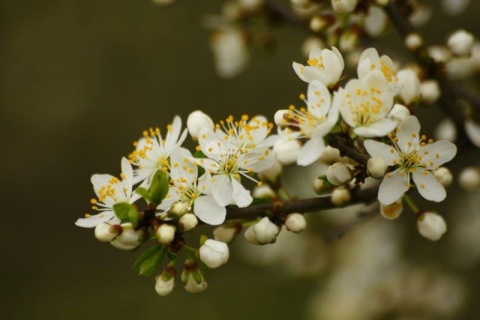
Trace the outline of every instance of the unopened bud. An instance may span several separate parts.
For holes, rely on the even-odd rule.
[[[405,44],[408,49],[412,51],[415,51],[423,45],[423,38],[417,33],[411,33],[407,35],[405,39]]]
[[[143,230],[136,230],[129,224],[125,225],[122,225],[122,232],[110,243],[116,248],[122,250],[131,250],[139,246],[143,242],[145,235]]]
[[[449,186],[452,182],[453,181],[453,177],[452,174],[448,168],[444,167],[441,167],[439,168],[433,172],[436,179],[445,187]]]
[[[191,213],[188,213],[179,218],[179,222],[178,224],[181,231],[186,232],[190,231],[195,228],[198,224],[198,220],[196,216],[195,215]]]
[[[99,224],[95,227],[95,236],[99,241],[104,242],[110,242],[114,240],[119,234],[122,230],[120,226],[114,226],[104,222]]]
[[[343,14],[350,13],[356,8],[357,4],[357,0],[333,0],[331,1],[333,9],[336,13]]]
[[[319,159],[320,161],[328,164],[332,164],[336,162],[339,162],[343,159],[340,155],[340,151],[336,148],[334,148],[330,146],[326,146],[321,155]]]
[[[166,296],[172,292],[174,288],[175,284],[175,269],[172,267],[166,267],[163,273],[156,277],[156,281],[155,288],[156,292],[161,296]]]
[[[156,230],[156,233],[158,240],[161,244],[166,245],[170,244],[174,239],[176,230],[176,226],[165,223],[162,223]]]
[[[316,193],[319,194],[325,191],[331,190],[333,188],[332,184],[329,183],[325,176],[323,176],[315,179],[313,183],[313,188]]]
[[[428,239],[432,241],[436,241],[440,239],[443,234],[447,231],[447,226],[443,217],[434,212],[425,212],[417,218],[417,228],[419,232],[423,237]]]
[[[396,121],[401,122],[405,120],[409,115],[410,117],[410,111],[404,105],[400,104],[395,104],[388,115],[390,118]]]
[[[462,188],[467,191],[471,192],[475,192],[480,190],[480,169],[477,167],[470,166],[463,169],[459,176],[459,183]]]
[[[435,129],[434,134],[435,139],[438,140],[446,140],[452,142],[456,141],[457,135],[457,131],[455,125],[451,119],[450,118],[446,118],[442,120],[441,120]]]
[[[322,39],[316,36],[308,36],[303,42],[301,46],[301,51],[304,56],[308,58],[311,51],[316,48],[323,49],[327,46],[325,44],[322,40]]]
[[[254,244],[263,245],[267,244],[274,243],[280,231],[280,228],[269,220],[268,217],[263,217],[259,222],[252,226],[251,226],[245,231],[244,236],[246,240]]]
[[[445,47],[441,46],[430,46],[428,49],[428,53],[433,60],[438,63],[445,63],[449,60],[451,56],[450,53]]]
[[[333,204],[339,207],[342,207],[349,203],[351,199],[351,195],[349,190],[347,188],[343,187],[339,187],[334,189],[331,195],[331,200]]]
[[[240,227],[238,228],[234,226],[220,226],[216,228],[215,228],[213,232],[214,239],[225,243],[230,243],[238,232],[240,231]]]
[[[218,241],[209,239],[199,248],[199,256],[201,261],[211,269],[219,267],[227,262],[229,257],[229,250],[227,245],[223,242]]]
[[[252,194],[254,198],[267,199],[271,199],[276,197],[276,193],[274,191],[270,186],[266,184],[261,184],[263,185],[257,186],[255,187],[252,193]]]
[[[275,155],[277,160],[283,165],[287,165],[292,164],[296,162],[301,149],[301,143],[297,140],[292,140],[280,139],[274,144],[273,151]]]
[[[287,216],[285,222],[285,226],[287,230],[295,233],[299,233],[305,229],[306,227],[306,221],[303,215],[299,213],[292,213],[288,215]]]
[[[382,178],[385,174],[387,170],[388,167],[386,162],[383,158],[377,157],[372,157],[374,158],[370,158],[367,162],[367,171],[369,175],[373,178],[377,179]]]
[[[471,54],[474,43],[474,38],[471,33],[464,30],[457,30],[450,36],[447,42],[448,49],[455,55],[460,56],[468,56]]]
[[[401,199],[389,205],[386,205],[380,204],[380,209],[381,215],[385,218],[390,220],[397,219],[403,211],[403,204]]]
[[[208,286],[204,278],[203,273],[199,270],[194,261],[190,260],[185,260],[185,268],[182,272],[181,279],[184,285],[186,291],[190,293],[198,293],[204,291]]]
[[[337,162],[330,166],[329,166],[326,172],[326,175],[329,182],[334,185],[339,186],[343,185],[349,182],[352,178],[352,176],[350,170],[344,163],[340,162]]]
[[[206,114],[199,110],[198,110],[191,113],[190,114],[187,119],[187,127],[190,134],[194,140],[197,140],[199,135],[202,130],[207,129],[213,130],[214,128],[214,124],[211,118]]]
[[[321,17],[317,16],[315,16],[310,20],[310,24],[309,25],[311,30],[315,32],[319,32],[320,31],[327,25],[327,21]]]
[[[437,81],[435,80],[426,80],[421,83],[420,88],[421,99],[425,102],[431,104],[437,101],[440,96],[440,89]]]
[[[190,208],[190,206],[188,203],[180,201],[174,203],[170,209],[169,212],[169,216],[172,217],[179,217],[183,215],[188,212],[189,212]]]

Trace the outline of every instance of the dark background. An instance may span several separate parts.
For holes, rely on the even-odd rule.
[[[303,61],[299,48],[305,33],[292,27],[279,29],[276,53],[255,51],[247,71],[233,80],[222,80],[216,76],[208,43],[209,32],[200,26],[203,15],[219,12],[221,1],[181,1],[175,6],[160,8],[145,0],[102,0],[22,1],[4,0],[0,2],[0,133],[3,143],[0,161],[2,169],[0,249],[2,253],[0,265],[0,319],[141,319],[164,318],[185,319],[191,317],[198,319],[293,319],[303,316],[306,302],[313,288],[312,280],[291,278],[273,271],[276,267],[262,268],[249,266],[234,254],[227,265],[208,274],[209,289],[202,294],[189,295],[180,286],[167,298],[156,296],[153,278],[140,278],[129,269],[137,254],[115,250],[95,240],[92,230],[75,227],[74,222],[89,209],[89,200],[93,194],[89,178],[94,173],[118,174],[121,158],[131,151],[133,143],[145,128],[156,126],[165,127],[177,113],[185,120],[190,111],[200,109],[218,119],[233,115],[262,113],[272,118],[275,111],[297,101],[298,94],[306,87],[292,72],[291,61]],[[474,15],[476,4],[471,6],[473,19],[465,21],[458,18],[447,24],[440,18],[433,19],[434,28],[424,30],[432,40],[443,42],[445,33],[461,23],[470,31],[479,31]],[[392,33],[389,37],[392,43],[396,38]]]

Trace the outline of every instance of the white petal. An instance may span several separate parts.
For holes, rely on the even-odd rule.
[[[426,170],[416,169],[413,174],[413,180],[417,187],[418,192],[426,199],[432,201],[439,202],[444,200],[446,196],[446,192],[444,187],[441,184],[434,176],[432,173]]]
[[[382,137],[393,131],[397,126],[398,122],[394,121],[389,118],[385,118],[368,126],[362,127],[358,127],[354,129],[355,134],[360,136],[369,138],[372,137]]]
[[[239,182],[235,179],[232,179],[231,182],[232,182],[233,192],[233,198],[238,207],[245,207],[251,204],[253,200],[253,199],[250,194],[250,191],[246,190],[244,186]]]
[[[403,121],[402,121],[398,127],[397,133],[398,143],[397,143],[401,150],[402,151],[407,153],[411,151],[419,145],[419,141],[420,139],[419,135],[420,129],[420,124],[418,120],[415,116],[409,116]],[[411,144],[409,147],[409,143]]]
[[[93,184],[94,192],[96,193],[97,197],[100,197],[98,190],[103,186],[108,185],[110,179],[115,178],[111,175],[107,174],[93,174],[91,178],[91,183]]]
[[[367,140],[364,142],[364,146],[368,153],[373,157],[377,157],[381,158],[385,160],[388,166],[392,166],[394,164],[394,160],[399,160],[399,156],[395,148],[389,145],[379,142],[372,140]]]
[[[221,206],[227,206],[230,202],[232,198],[232,192],[233,194],[232,185],[230,178],[223,174],[219,174],[212,177],[213,182],[212,185],[212,194],[216,202]]]
[[[293,63],[293,68],[297,75],[298,75],[300,79],[306,82],[309,82],[306,79],[304,74],[305,70],[306,67],[298,63],[294,62]]]
[[[324,50],[323,53],[323,63],[325,66],[325,73],[329,76],[329,80],[327,84],[332,84],[336,82],[337,82],[341,75],[343,70],[343,66],[341,61],[339,61],[338,56],[333,52],[329,50]]]
[[[331,100],[330,93],[325,85],[321,81],[315,80],[309,84],[307,93],[308,105],[308,111],[316,117],[322,117],[326,115],[330,108]]]
[[[216,201],[210,196],[202,196],[197,198],[194,205],[194,212],[197,217],[204,222],[211,225],[217,225],[221,224],[225,221],[226,211],[225,207],[218,205]]]
[[[307,82],[311,82],[315,80],[322,82],[322,83],[327,84],[328,80],[326,76],[325,71],[315,67],[310,66],[306,66],[305,69],[304,75]]]
[[[398,169],[393,172],[386,174],[379,188],[378,197],[379,200],[382,204],[387,205],[391,204],[398,200],[409,188],[409,184],[408,177],[407,173],[402,169]]]
[[[132,181],[133,181],[133,170],[131,165],[127,158],[123,157],[121,161],[121,170],[124,175],[125,175],[127,180]]]
[[[422,157],[421,163],[426,163],[428,169],[434,169],[449,161],[453,159],[457,151],[457,147],[452,143],[445,140],[441,140],[425,146],[426,147],[421,147],[418,151],[418,155]]]
[[[93,215],[88,218],[81,218],[76,221],[75,224],[76,225],[80,227],[87,228],[91,228],[95,227],[99,224],[110,220],[114,217],[114,212],[112,211],[105,211],[101,213],[96,215]]]
[[[480,124],[479,124],[472,120],[467,120],[465,123],[465,130],[468,137],[471,141],[476,147],[480,147]]]
[[[325,147],[325,144],[322,138],[312,138],[304,144],[297,159],[297,164],[301,166],[305,166],[309,165],[318,160],[322,153]]]

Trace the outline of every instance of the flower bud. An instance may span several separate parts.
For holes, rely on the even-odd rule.
[[[156,234],[158,238],[158,241],[163,245],[168,245],[173,241],[175,236],[176,228],[174,225],[166,224],[168,223],[162,223],[156,230]]]
[[[420,96],[420,83],[418,78],[415,72],[409,69],[405,69],[397,72],[398,83],[401,87],[398,94],[404,103],[408,105],[415,99]]]
[[[198,293],[204,291],[208,286],[205,280],[202,272],[198,268],[196,262],[192,259],[187,259],[185,262],[185,267],[181,275],[181,279],[184,285],[186,291],[190,293]]]
[[[320,161],[328,164],[332,164],[336,162],[340,162],[344,159],[340,156],[340,151],[337,149],[330,146],[326,146],[321,155],[319,159]]]
[[[356,8],[357,4],[357,0],[333,0],[331,1],[333,9],[336,13],[343,14],[350,13]]]
[[[276,194],[269,185],[263,184],[262,185],[255,187],[252,193],[252,194],[254,198],[267,199],[271,199],[276,197]]]
[[[465,131],[467,136],[470,140],[476,147],[480,147],[480,124],[471,119],[467,119],[465,122]]]
[[[213,232],[214,239],[225,243],[230,243],[233,239],[238,232],[239,234],[239,232],[241,228],[242,227],[238,228],[234,226],[228,227],[230,226],[220,226],[216,228],[215,228]]]
[[[242,72],[247,66],[249,59],[249,51],[243,30],[232,26],[233,27],[225,27],[218,30],[213,35],[210,41],[210,45],[214,58],[215,67],[218,75],[223,78],[233,78]],[[238,13],[232,13],[232,15],[236,15]]]
[[[445,119],[441,120],[435,129],[434,134],[435,139],[438,140],[446,140],[452,142],[456,141],[457,135],[457,131],[455,125],[451,119],[449,118],[443,118]]]
[[[412,51],[415,51],[423,45],[423,40],[421,36],[417,33],[411,33],[407,35],[405,39],[405,44],[408,49]]]
[[[321,31],[324,27],[328,25],[328,21],[327,21],[323,18],[319,16],[314,16],[310,21],[309,26],[312,31],[317,32]]]
[[[341,162],[337,162],[327,168],[326,174],[328,181],[332,184],[338,186],[343,185],[348,182],[352,179],[352,176],[350,170],[346,165]]]
[[[313,184],[313,188],[316,193],[319,194],[325,191],[331,190],[333,186],[329,183],[325,176],[321,176],[323,177],[318,177],[314,180]]]
[[[440,96],[440,89],[437,81],[435,80],[426,80],[421,83],[420,88],[420,92],[422,101],[427,102],[425,103],[431,104],[437,101]]]
[[[228,261],[229,255],[229,250],[227,245],[223,242],[218,241],[209,239],[199,248],[199,256],[201,261],[211,269],[217,268],[224,264]]]
[[[288,231],[295,233],[299,233],[305,229],[306,227],[306,221],[303,215],[299,213],[292,213],[288,215],[287,216],[285,222],[285,226]]]
[[[453,177],[452,174],[448,168],[444,167],[441,167],[436,170],[433,173],[436,179],[445,187],[449,186],[452,182],[453,181]]]
[[[450,36],[447,42],[448,49],[455,55],[460,56],[466,56],[470,55],[474,44],[474,38],[472,34],[464,30],[457,30]]]
[[[395,202],[389,205],[386,205],[380,204],[380,209],[381,215],[385,218],[390,220],[397,219],[403,211],[403,204],[401,199],[400,199]]]
[[[245,231],[244,236],[246,240],[254,244],[263,245],[267,244],[274,243],[280,231],[280,228],[269,220],[268,217],[263,217],[259,222],[252,226],[251,226]]]
[[[480,189],[480,171],[478,167],[476,167],[470,166],[463,169],[459,177],[459,183],[462,188],[467,191],[474,192],[479,191]]]
[[[445,47],[441,46],[430,46],[428,49],[428,53],[433,60],[437,63],[445,63],[449,60],[451,56],[450,53]]]
[[[367,14],[364,20],[364,29],[367,34],[372,37],[377,37],[381,35],[384,31],[386,27],[388,20],[386,15],[382,9],[376,6],[369,6]]]
[[[350,192],[347,188],[343,187],[339,187],[334,189],[331,195],[331,200],[333,204],[339,207],[342,207],[349,203],[351,199],[351,195]]]
[[[424,237],[432,241],[436,241],[440,239],[443,234],[447,231],[447,226],[443,217],[434,212],[423,212],[417,219],[417,228],[420,234]]]
[[[206,114],[199,110],[196,110],[189,114],[188,118],[187,119],[187,127],[189,132],[191,136],[194,140],[197,140],[199,135],[202,130],[207,129],[214,130],[214,124],[211,118]]]
[[[185,214],[190,211],[190,206],[188,203],[180,201],[174,203],[170,209],[169,212],[169,216],[172,217],[179,217]]]
[[[197,226],[198,222],[198,221],[197,217],[193,214],[192,213],[188,213],[179,218],[179,222],[178,224],[181,231],[186,232],[187,232],[193,229]]]
[[[259,179],[268,181],[273,183],[276,182],[283,171],[283,167],[280,162],[275,159],[273,162],[273,164],[269,169],[261,171],[257,173]]]
[[[401,122],[405,120],[409,115],[410,117],[410,111],[404,105],[400,104],[395,104],[389,113],[388,116],[392,119],[396,121]]]
[[[341,36],[340,35],[339,44],[340,50],[346,52],[352,51],[355,47],[358,41],[358,33],[353,31],[345,31],[347,32],[343,32]]]
[[[168,265],[160,275],[156,277],[156,281],[155,288],[156,292],[161,296],[166,296],[172,292],[174,288],[175,284],[175,269],[172,267],[168,267]]]
[[[95,236],[99,241],[104,242],[110,242],[114,240],[119,234],[122,230],[120,226],[115,226],[104,222],[99,224],[95,227]]]
[[[297,140],[292,140],[280,139],[274,144],[273,151],[275,155],[277,160],[283,165],[287,165],[292,164],[296,162],[301,149],[301,143]]]
[[[131,224],[126,224],[121,226],[123,231],[110,243],[116,248],[122,250],[131,250],[139,246],[143,241],[145,237],[143,230],[134,230]]]
[[[370,158],[367,162],[367,171],[369,175],[373,178],[377,179],[382,178],[385,174],[387,170],[388,167],[386,161],[382,158],[376,157],[372,157],[374,158]]]

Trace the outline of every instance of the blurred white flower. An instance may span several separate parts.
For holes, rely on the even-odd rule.
[[[454,55],[461,56],[468,56],[471,54],[474,43],[474,37],[471,33],[461,29],[456,31],[448,38],[447,45],[450,50]]]
[[[438,241],[447,230],[447,226],[443,217],[434,212],[423,212],[417,219],[417,228],[419,232],[423,237],[428,239],[432,241]]]
[[[233,78],[245,70],[249,60],[249,53],[245,38],[241,30],[233,27],[229,27],[220,29],[214,32],[210,40],[210,47],[213,53],[215,66],[218,75],[223,78]]]

